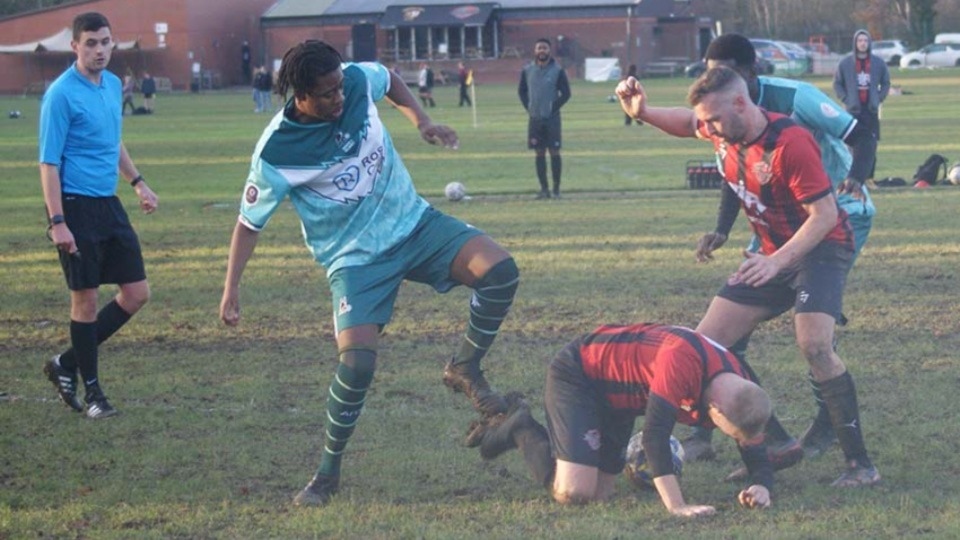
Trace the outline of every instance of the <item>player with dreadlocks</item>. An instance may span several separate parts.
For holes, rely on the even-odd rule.
[[[265,129],[255,149],[231,244],[220,315],[226,325],[237,325],[240,316],[239,285],[244,269],[254,250],[258,235],[285,198],[289,197],[301,221],[307,246],[317,262],[325,268],[330,287],[339,362],[328,396],[324,447],[316,475],[294,500],[296,505],[323,505],[339,490],[342,454],[355,427],[375,370],[379,333],[390,320],[400,283],[405,280],[428,284],[441,293],[461,284],[472,288],[467,329],[460,350],[446,366],[442,381],[455,391],[464,392],[482,415],[492,416],[506,411],[505,399],[491,389],[478,365],[494,340],[514,298],[519,281],[519,270],[510,254],[481,231],[434,209],[419,195],[374,105],[385,97],[416,126],[425,142],[457,149],[458,135],[449,127],[433,123],[399,76],[377,63],[343,63],[338,51],[322,41],[307,41],[294,46],[284,56],[278,78],[278,93],[291,96]]]

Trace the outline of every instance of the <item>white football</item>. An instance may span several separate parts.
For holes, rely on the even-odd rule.
[[[947,175],[947,178],[951,184],[956,185],[960,185],[960,163],[957,163],[950,169]]]
[[[446,198],[451,201],[460,201],[466,197],[466,187],[460,182],[455,181],[447,184],[444,191]]]

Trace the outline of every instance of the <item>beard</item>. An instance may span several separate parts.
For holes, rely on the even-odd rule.
[[[539,53],[536,58],[538,62],[542,63],[546,63],[550,58],[550,54],[548,53]]]

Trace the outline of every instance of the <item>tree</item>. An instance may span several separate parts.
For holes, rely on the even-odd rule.
[[[915,44],[920,45],[932,42],[934,37],[934,22],[938,13],[934,8],[938,0],[892,0],[898,15],[905,23]]]

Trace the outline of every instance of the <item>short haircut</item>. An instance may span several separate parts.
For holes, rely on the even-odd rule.
[[[79,42],[82,32],[95,32],[105,27],[110,28],[110,24],[107,18],[99,12],[86,12],[75,17],[72,30],[73,34],[73,41]]]
[[[724,66],[717,66],[708,70],[700,77],[696,80],[689,90],[687,98],[688,102],[691,106],[695,106],[702,102],[704,98],[708,95],[733,89],[738,85],[745,90],[746,86],[741,76],[734,69]]]
[[[739,429],[748,440],[760,435],[763,431],[772,414],[772,404],[769,396],[765,390],[751,381],[745,380],[738,386],[728,410],[723,411],[724,416],[735,426]]]
[[[552,47],[551,41],[547,38],[540,38],[536,40],[535,44],[540,43],[544,43],[548,45],[548,47]]]
[[[277,93],[285,97],[290,90],[295,97],[303,98],[315,87],[317,78],[330,73],[340,68],[343,60],[339,52],[333,47],[325,42],[318,40],[308,40],[293,47],[284,54],[277,78]]]
[[[739,34],[725,34],[716,38],[709,44],[704,57],[707,60],[722,61],[733,61],[736,66],[741,67],[750,67],[755,65],[756,61],[756,51],[749,39]]]

